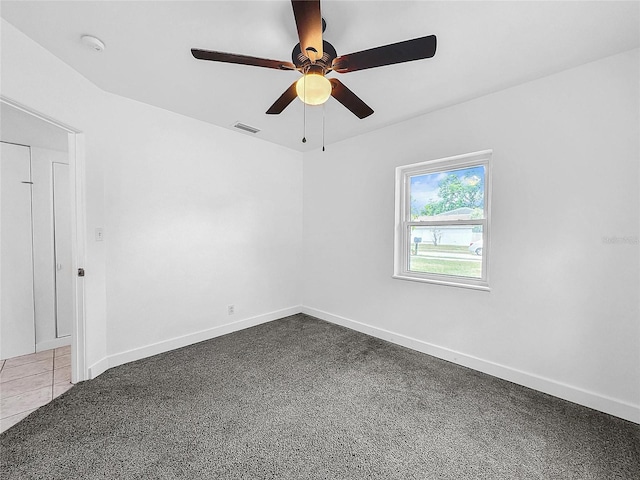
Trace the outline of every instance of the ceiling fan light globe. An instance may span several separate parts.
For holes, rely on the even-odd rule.
[[[325,75],[309,73],[300,78],[296,83],[296,92],[298,97],[305,103],[309,105],[320,105],[326,102],[331,95],[332,86],[328,79],[323,76]]]

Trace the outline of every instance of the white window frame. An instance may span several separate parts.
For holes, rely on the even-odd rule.
[[[398,279],[475,289],[489,291],[490,226],[491,206],[491,167],[492,149],[396,167],[395,214],[394,261],[394,271],[393,278]],[[467,168],[476,166],[485,166],[484,218],[475,220],[419,221],[411,221],[410,177]],[[479,225],[483,226],[482,278],[476,278],[429,273],[414,272],[409,270],[411,226],[450,226],[452,225]]]

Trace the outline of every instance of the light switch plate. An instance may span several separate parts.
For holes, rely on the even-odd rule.
[[[104,233],[103,228],[96,228],[95,231],[95,241],[103,241],[104,239]]]

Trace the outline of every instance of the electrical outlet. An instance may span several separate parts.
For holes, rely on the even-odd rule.
[[[235,306],[233,305],[228,305],[228,315],[233,315],[235,312]]]
[[[104,233],[103,228],[99,228],[101,227],[95,229],[95,241],[103,241],[104,237]]]

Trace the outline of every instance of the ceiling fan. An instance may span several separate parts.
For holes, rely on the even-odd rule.
[[[358,117],[362,119],[372,114],[373,110],[337,78],[325,78],[329,72],[334,71],[341,74],[371,68],[429,58],[435,55],[437,42],[435,34],[344,55],[338,56],[334,47],[321,37],[327,25],[321,15],[320,0],[291,0],[300,42],[293,49],[291,62],[266,59],[243,55],[191,48],[192,55],[197,59],[247,65],[284,70],[298,70],[303,76],[289,87],[265,113],[270,114],[279,114],[298,96],[305,104],[320,105],[332,96]]]

